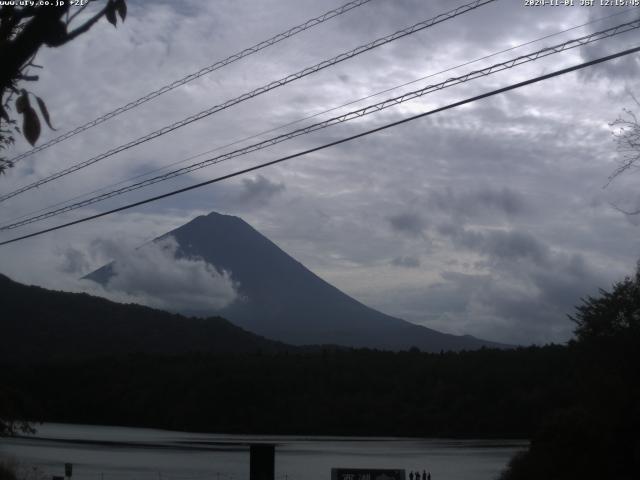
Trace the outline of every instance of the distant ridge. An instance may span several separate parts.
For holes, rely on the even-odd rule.
[[[246,331],[221,318],[190,318],[134,304],[122,304],[86,294],[53,291],[38,287],[22,285],[0,274],[0,290],[2,294],[2,319],[0,323],[0,363],[33,363],[83,359],[92,357],[135,354],[140,353],[174,355],[199,352],[211,354],[295,351],[296,348],[272,341]]]
[[[483,347],[504,348],[508,346],[465,335],[461,336],[446,334],[387,315],[366,306],[324,281],[286,253],[240,218],[214,212],[197,218],[157,239],[172,236],[178,243],[178,256],[203,258],[206,262],[228,272],[237,284],[242,298],[218,312],[192,312],[200,314],[217,314],[250,331],[269,338],[296,345],[325,344],[395,350],[402,350],[414,347],[430,352],[469,350]],[[105,285],[113,274],[113,266],[109,264],[84,277]]]

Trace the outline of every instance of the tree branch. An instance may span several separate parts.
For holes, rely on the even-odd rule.
[[[67,22],[67,26],[91,3],[91,0],[88,0],[85,4],[80,7],[75,13],[68,18]]]
[[[628,216],[631,216],[640,215],[640,209],[629,211],[623,209],[616,204],[612,202],[608,202],[615,210]]]
[[[109,6],[109,2],[107,5],[82,25],[71,32],[67,33],[67,34],[63,40],[62,44],[66,43],[73,39],[79,35],[88,31],[106,12]]]

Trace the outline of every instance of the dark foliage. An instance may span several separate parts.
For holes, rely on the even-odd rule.
[[[8,366],[0,369],[0,436],[29,432],[32,426],[24,420],[28,415],[37,416],[39,400],[46,392],[31,391],[27,397],[5,380],[14,364],[33,364],[85,359],[102,355],[123,355],[142,352],[172,354],[192,352],[271,352],[296,349],[247,332],[221,318],[188,318],[136,305],[124,305],[88,295],[52,291],[36,287],[26,287],[0,275],[0,302],[2,306],[2,317],[0,321],[0,363]]]
[[[582,305],[576,307],[576,315],[570,318],[578,325],[575,332],[577,342],[585,344],[596,345],[611,340],[616,341],[625,337],[637,339],[640,335],[640,269],[639,267],[634,278],[626,278],[622,281],[615,284],[611,292],[600,289],[600,297],[589,297],[583,301]]]
[[[569,352],[576,362],[575,382],[572,386],[574,397],[570,408],[560,409],[545,421],[534,437],[529,451],[513,459],[509,469],[502,477],[506,480],[534,479],[628,479],[637,478],[640,466],[640,369],[640,269],[634,278],[628,278],[614,285],[611,292],[602,290],[599,297],[588,297],[577,309],[573,319],[577,324],[575,341],[571,343]]]
[[[0,363],[24,363],[53,362],[66,359],[81,359],[98,356],[137,353],[151,353],[174,354],[193,352],[221,353],[226,352],[240,353],[261,351],[268,352],[296,348],[249,333],[221,318],[190,318],[133,304],[125,305],[88,295],[52,291],[37,287],[22,285],[0,275],[0,286],[3,319],[0,323]]]
[[[40,76],[31,74],[31,70],[42,67],[33,62],[41,46],[60,47],[86,32],[103,17],[116,27],[118,15],[124,21],[127,9],[125,0],[107,0],[99,11],[79,25],[71,27],[73,21],[89,2],[71,12],[70,2],[62,2],[58,5],[30,2],[34,5],[25,5],[29,2],[7,2],[0,7],[0,96],[0,151],[14,143],[14,132],[21,133],[30,144],[34,145],[40,136],[41,128],[40,116],[49,127],[53,129],[45,102],[39,97],[23,88],[18,88],[19,83],[37,81]],[[0,173],[13,166],[10,161],[0,156]],[[10,115],[13,106],[17,114],[22,116],[21,129],[15,119]],[[35,98],[41,117],[30,102],[30,97]]]
[[[284,353],[232,355],[207,355],[199,354],[175,356],[133,355],[127,357],[94,359],[90,361],[5,368],[8,382],[34,400],[42,414],[39,418],[50,421],[159,427],[178,430],[253,433],[490,437],[527,437],[546,414],[567,404],[570,363],[566,347],[550,346],[507,351],[497,350],[437,354],[362,350],[344,351],[327,349],[316,353]]]
[[[2,461],[0,461],[0,480],[17,480],[16,471],[15,473],[15,468],[11,465]]]
[[[399,353],[314,347],[293,347],[251,334],[220,318],[189,318],[135,305],[124,305],[83,294],[72,294],[25,286],[0,276],[4,320],[0,324],[0,365],[4,386],[22,394],[20,398],[13,395],[14,417],[71,422],[140,425],[177,429],[238,432],[493,437],[527,437],[545,413],[568,404],[567,387],[572,369],[566,347],[556,347],[433,354],[422,353],[417,349]]]
[[[26,420],[28,416],[38,412],[38,406],[22,393],[4,383],[0,387],[0,437],[5,436],[11,436],[19,434],[34,433],[34,427]]]

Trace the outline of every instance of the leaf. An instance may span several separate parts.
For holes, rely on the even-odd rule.
[[[116,6],[115,2],[111,0],[110,0],[106,7],[105,13],[106,19],[110,22],[115,28],[117,24],[116,9],[115,11]]]
[[[22,129],[24,136],[31,145],[34,146],[39,137],[41,129],[39,119],[35,110],[30,106],[23,112],[23,125]]]
[[[50,129],[56,131],[56,129],[51,125],[50,118],[47,108],[45,103],[40,97],[36,96],[37,102],[42,115],[46,123]]]
[[[121,19],[124,22],[127,12],[127,8],[126,1],[124,0],[115,0],[115,8]]]
[[[21,95],[17,98],[15,103],[16,107],[16,111],[20,114],[24,112],[29,108],[30,108],[30,104],[28,96],[28,93],[23,88],[21,91]]]
[[[67,42],[67,27],[65,23],[60,19],[56,20],[56,21],[49,23],[47,29],[45,33],[44,42],[46,46],[53,47],[57,47],[62,45]]]

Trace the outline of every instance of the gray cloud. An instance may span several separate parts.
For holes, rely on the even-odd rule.
[[[539,265],[549,264],[549,248],[530,234],[524,232],[495,230],[485,231],[475,231],[463,228],[457,225],[445,224],[438,227],[439,233],[450,238],[456,246],[472,250],[485,255],[495,260],[501,260],[512,261],[520,259],[528,259]]]
[[[531,267],[519,270],[508,264],[492,268],[489,273],[473,274],[450,270],[441,271],[439,281],[420,289],[415,289],[393,292],[395,302],[384,306],[386,310],[393,308],[402,312],[405,317],[429,327],[456,334],[468,333],[508,343],[527,345],[534,339],[539,343],[567,341],[570,337],[573,327],[567,316],[586,294],[592,294],[603,280],[602,276],[589,271],[585,278],[579,278],[568,271],[567,265],[558,257],[559,267],[546,269]]]
[[[395,231],[413,237],[418,237],[422,236],[428,224],[426,220],[421,215],[414,213],[402,213],[394,215],[388,217],[388,222]]]
[[[69,247],[64,251],[62,253],[62,259],[60,268],[63,272],[76,275],[86,274],[88,272],[91,265],[90,261],[84,252],[73,247]]]
[[[604,63],[594,68],[581,71],[579,75],[583,78],[590,80],[606,77],[634,81],[640,72],[640,61],[636,55],[631,55]],[[601,42],[579,48],[584,61],[589,61],[612,54],[633,46],[637,31],[632,31],[622,35],[612,42]],[[596,32],[638,19],[638,12],[636,8],[630,8],[619,12],[613,17],[590,26],[591,32]],[[592,21],[611,15],[607,7],[596,6],[589,11],[589,20]]]
[[[159,241],[148,244],[136,250],[123,249],[118,251],[114,258],[113,269],[114,274],[102,292],[100,287],[90,286],[94,293],[100,294],[117,301],[132,301],[157,308],[186,313],[216,310],[224,307],[237,298],[236,289],[228,273],[219,271],[200,258],[179,258],[175,256],[178,246],[174,238],[170,236]]]
[[[439,210],[461,218],[470,218],[485,214],[492,215],[500,213],[509,217],[528,213],[529,209],[525,199],[521,194],[507,187],[500,189],[488,187],[478,190],[466,192],[456,192],[451,187],[442,191],[436,190],[429,195],[429,205]]]
[[[281,182],[276,183],[271,181],[267,178],[260,174],[253,178],[248,178],[242,179],[242,184],[243,190],[237,197],[237,201],[244,203],[255,205],[256,204],[264,204],[271,200],[273,197],[285,191],[285,185]]]
[[[408,268],[417,268],[421,265],[419,257],[415,256],[400,256],[392,259],[391,264],[395,266],[403,267]]]
[[[636,217],[625,217],[609,205],[637,205],[637,175],[627,176],[601,190],[618,158],[606,124],[632,103],[624,91],[638,75],[635,58],[626,59],[454,109],[262,170],[259,176],[219,183],[131,211],[0,248],[0,271],[22,281],[57,288],[74,282],[78,272],[93,268],[186,222],[190,218],[214,210],[241,216],[314,271],[356,298],[385,312],[447,331],[518,343],[566,340],[573,326],[565,318],[578,298],[631,272],[640,252]],[[385,46],[224,111],[2,204],[3,221],[106,185],[207,151],[209,157],[326,118],[327,114],[265,134],[259,133],[426,75],[434,77],[334,111],[333,115],[628,20],[624,14],[441,74],[436,72],[615,12],[607,8],[524,8],[521,2],[503,0]],[[117,29],[103,21],[80,41],[55,49],[43,49],[39,55],[41,81],[28,86],[45,99],[58,134],[339,4],[304,0],[269,0],[238,2],[184,2],[132,2],[127,21]],[[399,0],[392,2],[375,1],[167,94],[109,122],[19,163],[0,183],[1,189],[22,185],[341,52],[453,8],[450,1]],[[70,220],[297,152],[536,75],[631,46],[636,33],[544,59],[430,95],[389,110],[277,145],[66,216]],[[137,292],[134,283],[146,280],[123,269],[119,286],[134,293],[127,301],[160,301],[166,289],[160,281]],[[198,284],[229,290],[222,279],[208,281],[207,265],[179,265],[173,278],[184,286],[192,276]],[[181,286],[181,304],[199,303],[186,288]],[[155,251],[153,258],[162,266],[170,256]],[[14,154],[29,148],[18,139]],[[142,270],[154,273],[150,257]],[[43,143],[57,133],[44,130]],[[413,263],[419,258],[420,268],[399,268]],[[0,232],[2,239],[12,238],[12,232]]]

